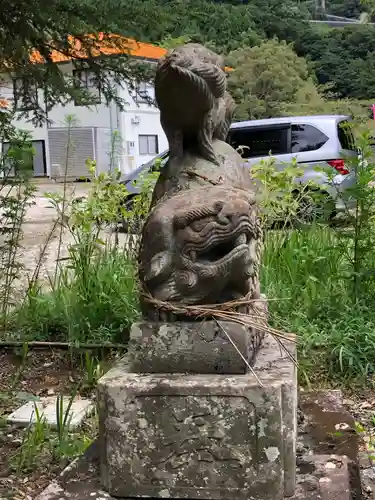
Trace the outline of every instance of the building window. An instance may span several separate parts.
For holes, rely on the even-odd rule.
[[[13,81],[13,88],[14,104],[15,108],[24,111],[28,111],[36,109],[38,106],[38,88],[37,84],[33,80],[25,78],[15,78]]]
[[[158,140],[158,136],[156,135],[139,135],[139,154],[142,155],[156,155],[159,153]]]
[[[76,106],[87,106],[91,104],[100,104],[102,100],[100,88],[95,80],[95,77],[93,73],[87,70],[73,70],[73,74],[74,84],[77,89],[82,89],[88,92],[90,96],[87,100],[83,97],[75,98],[74,102]]]
[[[135,99],[137,103],[149,103],[149,99],[154,99],[154,87],[150,84],[146,82],[141,82],[138,86],[136,90],[136,94]]]

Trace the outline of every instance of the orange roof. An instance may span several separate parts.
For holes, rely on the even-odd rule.
[[[167,49],[147,43],[137,41],[133,39],[123,37],[120,35],[99,33],[99,35],[87,35],[81,39],[85,38],[91,43],[88,44],[89,50],[82,48],[82,40],[71,36],[68,38],[71,49],[53,50],[51,56],[54,63],[68,62],[74,58],[83,59],[90,57],[97,57],[101,55],[109,56],[114,55],[128,54],[129,56],[154,60],[158,60],[167,53]],[[41,55],[39,51],[35,50],[31,53],[30,59],[31,63],[42,64],[46,62],[45,58]],[[0,109],[9,107],[9,101],[6,99],[0,99]],[[230,72],[233,68],[225,67],[225,71]]]
[[[107,55],[105,56],[126,54],[130,56],[154,60],[158,60],[167,53],[167,49],[151,44],[137,41],[133,39],[123,37],[120,35],[99,33],[99,36],[91,35],[87,35],[81,38],[91,42],[88,44],[89,50],[82,49],[82,45],[81,40],[70,36],[69,41],[72,49],[65,49],[61,51],[57,50],[52,51],[52,61],[56,63],[66,62],[74,58],[78,58],[97,57],[101,55]],[[44,63],[45,61],[41,54],[36,50],[31,53],[31,62],[38,63]],[[225,67],[225,72],[230,72],[234,70],[229,67]]]
[[[127,38],[114,34],[107,34],[101,33],[97,36],[87,35],[81,39],[87,39],[89,49],[83,48],[81,40],[70,36],[69,42],[72,48],[59,50],[53,50],[51,55],[53,62],[57,63],[66,62],[74,58],[78,58],[97,57],[101,55],[109,56],[114,55],[128,54],[129,56],[157,60],[164,56],[168,51],[161,47]],[[41,54],[36,50],[31,53],[31,62],[38,63],[42,63],[46,62]]]

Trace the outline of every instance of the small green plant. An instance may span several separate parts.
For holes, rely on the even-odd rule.
[[[84,383],[90,390],[94,387],[99,379],[104,373],[103,369],[100,362],[97,357],[92,356],[90,352],[86,351],[84,357],[84,361],[85,379]]]
[[[60,458],[66,454],[70,444],[69,439],[69,432],[71,420],[72,419],[71,408],[77,393],[76,391],[73,391],[68,401],[66,408],[65,409],[64,403],[64,399],[63,395],[58,395],[56,399],[56,419],[57,439],[57,443],[54,449],[55,458]]]
[[[38,456],[42,451],[49,436],[49,431],[44,416],[40,411],[37,403],[34,403],[34,412],[31,418],[35,417],[33,423],[31,420],[26,430],[20,447],[16,454],[12,460],[15,464],[17,473],[32,468]]]
[[[24,341],[21,347],[16,347],[14,353],[15,351],[16,356],[20,358],[21,365],[22,367],[25,363],[27,359],[27,357],[29,353],[29,345],[27,341]]]
[[[71,408],[75,399],[76,399],[78,393],[77,388],[71,394],[65,407],[63,395],[58,395],[56,402],[56,418],[57,438],[54,443],[53,448],[53,456],[57,461],[65,458],[71,458],[83,453],[86,448],[91,444],[92,440],[86,436],[73,433],[70,428],[72,416],[71,412]]]
[[[20,262],[19,255],[23,233],[22,227],[28,207],[34,203],[33,199],[35,188],[30,181],[34,151],[31,145],[30,135],[26,132],[20,131],[11,126],[12,115],[7,113],[1,113],[0,122],[0,132],[3,143],[8,142],[7,150],[0,153],[0,318],[3,328],[6,328],[8,313],[15,304],[17,299],[16,284],[21,275],[23,267]]]
[[[16,348],[15,350],[15,354],[19,356],[20,360],[20,364],[18,368],[15,376],[13,380],[13,387],[17,386],[19,382],[26,363],[29,352],[29,346],[28,342],[24,341],[21,347],[22,348]]]
[[[153,167],[150,171],[143,172],[135,182],[134,182],[140,190],[139,194],[133,197],[130,207],[132,208],[125,213],[125,218],[129,223],[129,233],[140,235],[143,223],[147,216],[152,199],[153,189],[159,176],[162,164],[162,160],[159,158],[155,160]],[[139,246],[135,246],[133,252],[135,255]]]
[[[287,227],[299,225],[302,223],[310,223],[318,219],[327,220],[325,211],[329,209],[326,196],[321,193],[318,186],[312,181],[302,184],[298,183],[298,179],[303,175],[303,168],[300,167],[295,159],[290,163],[283,165],[283,168],[278,168],[273,157],[261,160],[258,164],[251,167],[251,175],[255,185],[260,209],[260,215],[262,223],[265,228],[273,227],[275,223],[278,223],[278,227]]]

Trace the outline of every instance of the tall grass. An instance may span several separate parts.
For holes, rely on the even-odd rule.
[[[70,342],[74,344],[89,343],[123,342],[127,340],[129,327],[138,316],[138,294],[133,261],[123,252],[114,248],[105,248],[93,258],[92,253],[87,253],[87,249],[82,248],[81,255],[73,255],[68,266],[60,270],[56,281],[48,293],[36,287],[29,290],[25,301],[8,319],[9,328],[12,332],[12,340],[17,336],[23,340],[38,340]],[[90,259],[85,258],[90,255]]]
[[[298,228],[290,229],[283,223],[282,230],[266,232],[262,271],[262,287],[268,298],[272,322],[278,328],[297,333],[299,341],[299,356],[302,368],[309,378],[326,376],[330,378],[348,379],[360,376],[364,378],[375,375],[375,189],[371,187],[375,177],[375,163],[371,155],[368,136],[364,133],[360,147],[362,158],[352,162],[357,184],[352,194],[357,201],[355,213],[347,212],[347,226],[333,228],[322,224],[301,225],[298,216],[301,198],[295,196],[295,179],[300,176],[300,167],[294,162],[282,170],[276,169],[273,161],[264,161],[251,171],[259,186],[258,199],[263,226],[270,227],[281,218],[290,224],[297,220]],[[135,273],[138,238],[133,238],[126,248],[120,248],[118,238],[113,246],[101,241],[103,230],[116,226],[119,220],[141,220],[147,213],[156,173],[144,179],[142,194],[134,203],[130,211],[124,203],[127,188],[118,182],[119,174],[115,172],[96,174],[96,163],[88,160],[88,169],[93,178],[87,198],[76,203],[69,197],[65,178],[63,195],[50,194],[49,199],[57,214],[55,224],[60,230],[56,269],[48,287],[42,286],[39,279],[40,263],[36,267],[23,303],[0,315],[10,340],[22,340],[67,341],[72,344],[120,342],[127,340],[129,327],[139,316],[137,280]],[[68,244],[68,260],[60,262],[61,251],[67,232],[74,242]],[[44,247],[46,251],[51,238],[49,234]]]
[[[262,285],[267,296],[271,299],[269,303],[272,321],[279,327],[298,334],[300,362],[309,378],[321,377],[323,372],[329,378],[369,377],[375,370],[375,287],[373,283],[366,287],[366,296],[359,300],[355,300],[352,293],[351,266],[347,252],[342,252],[342,245],[337,243],[337,235],[332,228],[314,225],[306,230],[272,231],[266,235],[262,272]]]

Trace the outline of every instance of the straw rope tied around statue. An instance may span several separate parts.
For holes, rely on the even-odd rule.
[[[281,350],[285,352],[294,365],[298,367],[297,361],[282,341],[288,342],[297,343],[296,335],[275,329],[267,325],[264,314],[257,313],[255,304],[268,299],[244,299],[216,304],[186,305],[157,300],[149,294],[142,293],[143,300],[153,306],[160,311],[165,311],[177,315],[182,315],[204,320],[207,319],[213,319],[241,357],[262,388],[263,384],[248,361],[244,358],[236,344],[220,322],[221,321],[229,321],[234,322],[249,328],[254,328],[265,334],[271,335],[277,342]],[[251,308],[252,312],[247,314],[233,310],[242,306],[247,306]]]

